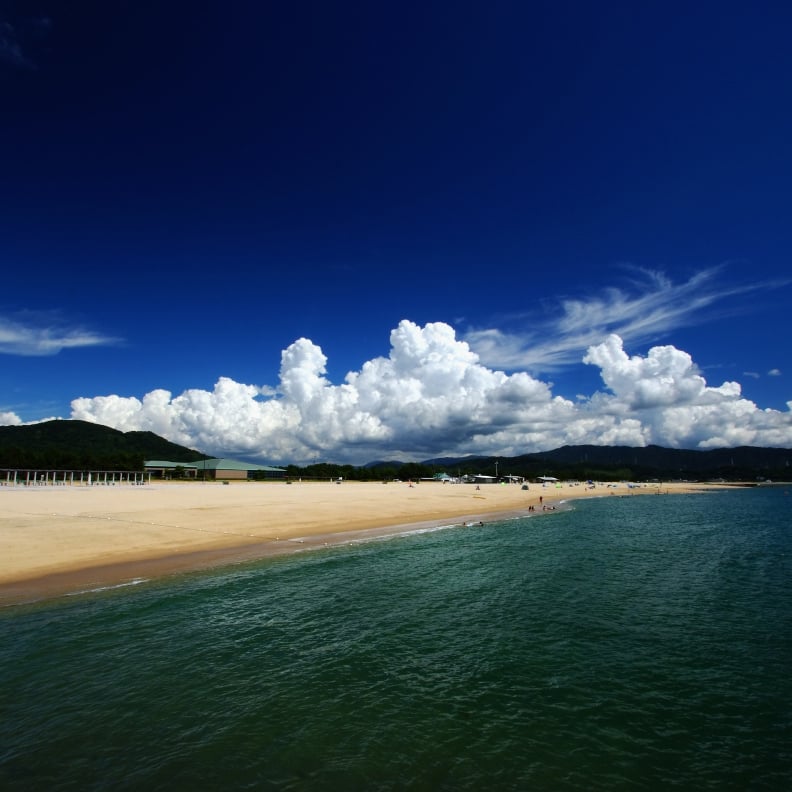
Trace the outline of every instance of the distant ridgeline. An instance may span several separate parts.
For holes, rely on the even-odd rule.
[[[75,420],[54,420],[26,426],[0,426],[0,469],[99,470],[117,470],[142,471],[145,459],[169,459],[179,462],[196,462],[208,457],[198,452],[175,444],[151,432],[138,431],[124,432],[93,423]]]
[[[586,446],[566,446],[550,451],[527,454],[514,457],[449,457],[426,460],[421,463],[375,462],[366,467],[380,473],[379,479],[397,475],[401,479],[430,477],[443,471],[453,476],[469,474],[481,474],[501,476],[516,475],[531,479],[545,475],[564,480],[635,481],[660,480],[792,481],[792,449],[747,447],[703,451],[674,449],[661,447]]]
[[[512,457],[452,457],[431,459],[420,462],[379,461],[360,466],[320,463],[303,467],[288,465],[288,476],[323,479],[341,477],[347,480],[421,479],[444,473],[454,477],[467,474],[514,475],[532,479],[545,475],[561,479],[594,480],[701,480],[752,481],[761,480],[792,481],[792,449],[745,447],[704,451],[671,449],[659,447],[591,446],[563,446],[555,450]],[[210,458],[199,452],[170,442],[151,432],[122,432],[102,425],[76,420],[54,420],[28,426],[0,426],[0,469],[99,470],[143,470],[144,459],[162,459],[188,463]]]

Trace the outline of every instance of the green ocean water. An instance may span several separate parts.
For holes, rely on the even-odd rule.
[[[457,526],[74,596],[0,612],[0,790],[590,790],[594,789],[785,790],[792,786],[792,498],[783,487],[682,496],[613,497],[575,503],[570,510],[471,527]]]

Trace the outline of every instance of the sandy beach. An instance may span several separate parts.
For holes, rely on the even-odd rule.
[[[700,491],[720,486],[678,483],[642,486],[565,484],[560,488],[530,484],[527,491],[517,484],[481,486],[424,482],[412,485],[406,482],[373,483],[319,482],[156,483],[141,485],[0,487],[0,605],[39,599],[66,593],[280,554],[453,523],[486,521],[505,516],[528,514],[532,505],[537,516],[548,514],[542,509],[574,498],[649,495]]]

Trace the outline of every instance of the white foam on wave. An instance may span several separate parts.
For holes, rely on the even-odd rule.
[[[358,544],[390,540],[408,536],[413,536],[432,533],[446,530],[456,528],[478,526],[480,522],[459,522],[401,530],[396,530],[390,533],[381,534],[374,536],[368,536],[353,538],[346,544]]]
[[[74,592],[70,592],[65,596],[77,596],[85,594],[96,593],[118,589],[138,585],[149,581],[151,579],[145,578],[133,578],[132,580],[121,583],[80,590]]]

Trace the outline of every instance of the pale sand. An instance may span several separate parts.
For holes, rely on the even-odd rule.
[[[542,514],[539,497],[548,505],[573,498],[700,491],[717,485],[669,484],[642,486],[638,488],[598,486],[593,490],[582,484],[560,488],[530,484],[527,492],[518,484],[481,486],[424,482],[411,486],[407,483],[236,482],[229,485],[190,482],[107,486],[80,486],[0,487],[0,604],[24,601],[82,589],[290,552],[419,528],[491,519],[497,516],[527,514],[531,504]]]

